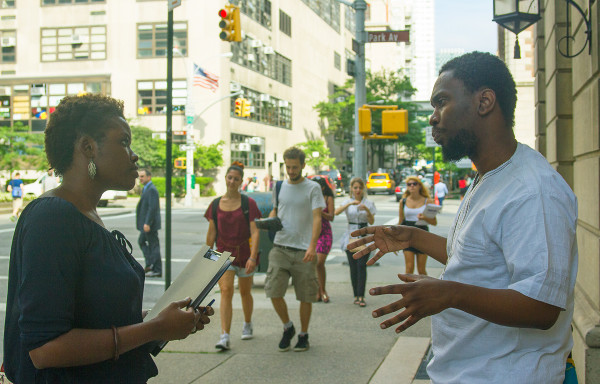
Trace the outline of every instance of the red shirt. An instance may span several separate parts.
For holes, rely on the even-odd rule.
[[[229,251],[235,259],[232,265],[244,268],[247,261],[250,256],[250,229],[241,207],[233,211],[224,211],[217,207],[217,219],[218,225],[217,232],[216,249],[220,252]],[[261,217],[261,213],[255,201],[249,197],[249,221],[252,222],[256,219]],[[204,216],[208,221],[212,220],[212,202],[205,212]]]
[[[459,189],[461,189],[466,188],[467,184],[466,186],[466,180],[462,179],[459,179],[458,183]]]

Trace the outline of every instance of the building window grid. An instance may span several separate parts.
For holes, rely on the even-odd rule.
[[[232,0],[229,2],[240,7],[241,12],[245,14],[249,17],[265,27],[270,30],[271,28],[271,0]]]
[[[245,67],[253,70],[263,75],[289,86],[292,85],[291,69],[292,61],[276,52],[270,53],[265,53],[265,47],[253,47],[254,39],[246,37],[243,41],[237,44],[232,44],[232,56],[231,61]]]
[[[231,152],[231,160],[241,162],[246,168],[265,168],[265,159],[264,138],[260,138],[260,144],[256,144],[255,137],[251,136],[231,133],[231,140],[232,147]],[[249,151],[242,151],[235,148],[239,148],[239,144],[249,144]]]
[[[164,80],[139,80],[137,83],[137,116],[156,115],[165,115],[167,102],[167,82]],[[184,79],[178,79],[172,81],[172,96],[173,114],[185,114],[185,106],[187,99],[187,81]]]
[[[1,43],[0,50],[1,53],[0,58],[0,63],[16,63],[16,30],[0,30],[0,39]]]
[[[0,0],[0,9],[11,8],[15,8],[15,0]]]
[[[106,60],[106,26],[102,25],[94,26],[82,26],[58,28],[41,28],[41,62],[66,61],[91,60]]]
[[[66,5],[74,5],[85,4],[102,3],[106,3],[106,0],[41,0],[41,6],[45,6]]]
[[[340,32],[340,4],[335,0],[301,0],[310,8],[338,33]]]
[[[290,37],[292,36],[291,17],[281,10],[279,12],[279,30]]]
[[[35,132],[43,132],[45,128],[48,117],[54,110],[62,98],[68,95],[76,95],[84,93],[95,93],[108,94],[109,81],[99,81],[78,81],[68,82],[46,83],[41,82],[10,85],[0,85],[0,126],[12,126],[16,123],[20,123],[25,126],[29,127],[30,131]]]
[[[276,98],[267,94],[262,94],[254,90],[245,87],[241,87],[244,96],[231,97],[230,112],[231,117],[243,119],[288,129],[292,129],[292,106],[290,102]],[[251,115],[247,118],[235,116],[235,101],[237,97],[243,97],[251,103]]]
[[[167,23],[161,22],[155,23],[146,23],[137,25],[137,58],[147,58],[166,57],[167,53],[167,41],[168,27]],[[174,48],[179,50],[182,56],[187,56],[188,36],[188,31],[187,22],[176,22],[173,26],[173,40]]]
[[[349,31],[354,35],[356,27],[355,26],[355,13],[351,7],[345,6],[345,28]]]
[[[341,57],[339,53],[334,51],[334,67],[339,70],[341,70]]]

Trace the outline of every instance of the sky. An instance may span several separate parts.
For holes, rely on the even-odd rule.
[[[492,21],[493,15],[493,0],[434,0],[435,12],[435,51],[437,52],[442,49],[447,48],[463,48],[466,52],[476,50],[496,54],[497,48],[497,24]]]

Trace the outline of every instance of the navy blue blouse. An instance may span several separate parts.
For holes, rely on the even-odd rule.
[[[35,369],[29,355],[30,351],[39,347],[72,329],[110,329],[112,325],[119,327],[142,322],[142,303],[144,283],[144,272],[142,267],[114,235],[82,214],[70,203],[58,197],[46,197],[31,202],[23,212],[16,227],[11,248],[4,341],[4,364],[7,376],[14,383],[107,383],[145,383],[147,379],[157,374],[157,369],[149,353],[152,345],[142,346],[121,355],[117,362],[110,360],[90,365],[64,368]]]

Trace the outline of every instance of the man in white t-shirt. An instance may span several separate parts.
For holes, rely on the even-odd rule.
[[[271,298],[273,306],[284,326],[283,336],[279,344],[279,351],[286,351],[290,349],[290,342],[296,332],[290,317],[284,297],[291,277],[295,290],[296,298],[300,303],[300,315],[301,329],[294,350],[298,352],[305,351],[309,348],[308,329],[312,308],[312,303],[316,301],[318,286],[316,274],[316,246],[321,230],[321,212],[325,205],[323,195],[319,184],[303,177],[302,172],[305,166],[305,153],[298,148],[290,147],[283,154],[288,179],[282,183],[278,196],[276,187],[273,193],[273,209],[268,217],[279,217],[284,228],[276,233],[273,247],[269,254],[269,264],[265,284],[265,290],[267,297]]]
[[[356,231],[354,235],[372,234],[350,245],[372,242],[365,250],[357,253],[355,258],[378,249],[370,264],[386,253],[414,246],[447,266],[440,279],[410,275],[399,275],[404,284],[374,288],[370,294],[401,294],[397,302],[374,311],[375,318],[401,310],[397,315],[382,322],[382,329],[399,324],[395,331],[402,332],[424,317],[432,316],[432,358],[427,370],[433,383],[563,383],[567,358],[573,344],[571,332],[578,258],[576,239],[577,201],[570,187],[541,154],[515,140],[513,131],[516,90],[514,81],[502,60],[488,53],[472,52],[449,61],[442,68],[430,98],[434,111],[430,118],[433,139],[441,146],[445,161],[454,161],[468,155],[479,172],[462,202],[447,239],[415,228],[405,227],[370,227]]]
[[[442,178],[440,176],[439,182],[435,184],[434,188],[434,192],[437,197],[439,201],[439,205],[442,206],[446,195],[448,191],[446,184],[444,183]]]

